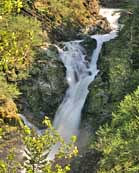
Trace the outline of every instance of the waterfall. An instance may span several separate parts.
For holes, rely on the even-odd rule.
[[[103,8],[101,9],[100,10],[100,15],[106,17],[109,22],[112,29],[111,33],[100,35],[94,35],[90,36],[91,38],[96,40],[97,44],[96,48],[93,52],[91,59],[90,63],[86,60],[85,59],[84,48],[83,48],[80,43],[84,40],[78,40],[67,42],[64,43],[64,47],[61,50],[58,46],[59,54],[60,58],[66,68],[66,78],[69,86],[66,92],[65,96],[56,113],[55,116],[53,124],[54,126],[62,137],[64,138],[65,142],[68,142],[71,136],[74,135],[78,135],[79,126],[81,117],[81,112],[85,102],[88,92],[88,87],[95,78],[99,71],[97,68],[97,63],[101,50],[103,43],[115,38],[117,36],[118,26],[118,20],[120,16],[120,10],[118,9],[111,9]],[[35,128],[37,132],[41,135],[43,131],[39,129],[34,125],[27,120],[23,115],[19,114],[20,118],[21,117],[25,124],[31,128]],[[56,144],[52,149],[49,155],[48,156],[47,160],[52,160],[57,152],[58,148],[59,148],[59,144]]]
[[[83,48],[80,44],[81,40],[72,41],[64,43],[64,45],[63,49],[59,49],[60,58],[66,68],[66,78],[68,82],[69,87],[67,90],[64,98],[56,113],[55,118],[53,124],[54,126],[62,137],[63,137],[66,142],[68,142],[71,136],[74,135],[78,135],[78,130],[80,122],[81,116],[81,112],[87,96],[88,92],[88,87],[90,83],[94,80],[99,70],[97,68],[97,62],[103,43],[115,38],[117,35],[118,24],[118,20],[120,16],[119,10],[117,9],[101,9],[100,12],[101,15],[107,18],[111,26],[112,30],[110,33],[102,35],[95,35],[91,36],[91,38],[96,40],[97,42],[97,46],[93,53],[92,57],[91,58],[91,62],[86,62]],[[54,146],[48,157],[48,159],[53,159],[56,152],[57,152],[59,145],[55,145],[57,146]]]

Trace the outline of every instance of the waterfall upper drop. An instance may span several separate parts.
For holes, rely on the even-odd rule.
[[[117,9],[101,9],[100,12],[101,15],[107,18],[111,26],[112,30],[109,34],[99,35],[95,35],[91,36],[92,39],[96,39],[97,43],[97,46],[93,53],[91,60],[91,62],[87,64],[85,58],[83,47],[80,44],[81,41],[73,41],[64,43],[64,47],[63,49],[59,49],[60,57],[66,68],[66,76],[69,86],[67,90],[64,98],[56,113],[54,121],[54,126],[65,140],[66,141],[68,141],[72,135],[77,135],[78,133],[78,128],[80,123],[81,113],[84,104],[88,93],[88,88],[89,84],[93,81],[99,70],[97,68],[97,62],[103,43],[115,38],[117,35],[118,24],[118,20],[120,16],[120,14]]]

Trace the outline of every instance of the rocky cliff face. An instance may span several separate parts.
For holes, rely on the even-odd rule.
[[[92,34],[101,33],[108,32],[110,31],[110,27],[108,22],[107,19],[100,15],[99,14],[100,7],[99,5],[99,1],[97,0],[86,0],[86,2],[84,3],[86,7],[89,12],[91,17],[90,18],[90,24],[87,29],[88,29],[87,35],[88,34]]]
[[[40,119],[40,123],[44,115],[50,116],[52,119],[57,109],[63,98],[67,85],[65,77],[65,70],[64,66],[60,60],[58,58],[58,52],[56,47],[52,45],[48,47],[50,48],[44,49],[40,49],[40,51],[38,52],[36,60],[31,70],[30,71],[30,76],[27,81],[23,81],[22,86],[21,85],[23,96],[22,94],[21,103],[22,107],[19,109],[22,109],[24,114],[26,115],[30,114],[28,115],[36,116],[36,119]]]
[[[43,29],[47,31],[49,36],[54,42],[57,41],[66,41],[73,40],[81,38],[81,36],[89,33],[90,34],[98,32],[108,32],[110,29],[109,25],[106,19],[103,17],[99,15],[99,9],[100,9],[98,0],[78,0],[78,2],[74,1],[69,2],[67,1],[66,0],[64,4],[62,1],[52,1],[52,3],[51,4],[50,0],[43,1],[45,0],[36,0],[34,5],[36,9],[35,13],[33,10],[32,14],[33,12],[41,21],[43,28]]]

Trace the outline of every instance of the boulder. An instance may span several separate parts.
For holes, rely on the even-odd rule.
[[[91,57],[95,48],[97,47],[97,43],[95,39],[92,39],[92,38],[88,36],[89,37],[85,37],[85,39],[80,43],[81,45],[85,50],[86,54],[86,58],[89,62],[91,59]]]

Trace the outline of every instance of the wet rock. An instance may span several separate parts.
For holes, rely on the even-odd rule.
[[[100,15],[96,15],[98,16],[93,17],[89,20],[91,20],[91,25],[90,25],[85,28],[83,28],[79,34],[80,38],[83,38],[89,35],[102,34],[109,33],[111,30],[110,24],[109,24],[108,20],[104,17]]]
[[[111,29],[110,25],[105,17],[101,17],[97,20],[96,25],[96,29],[97,27],[96,32],[99,33],[103,33],[107,32],[107,33],[111,31]]]
[[[89,62],[91,59],[92,54],[97,45],[97,44],[96,40],[91,38],[92,37],[87,37],[84,39],[85,40],[80,43],[82,47],[83,46],[85,48],[86,54],[87,55],[86,58]]]

